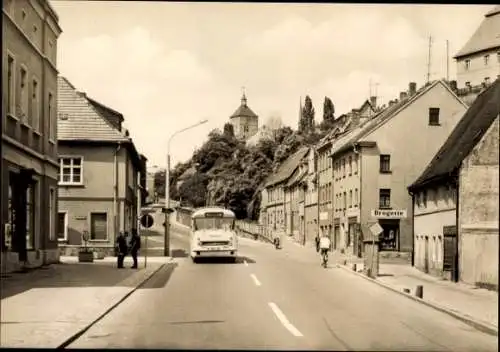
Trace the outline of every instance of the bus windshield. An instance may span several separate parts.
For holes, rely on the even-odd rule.
[[[200,230],[215,229],[220,229],[225,231],[229,231],[234,229],[234,219],[230,218],[214,218],[209,217],[205,218],[198,218],[194,219],[194,231]]]

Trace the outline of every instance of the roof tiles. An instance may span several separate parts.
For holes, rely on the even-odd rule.
[[[304,158],[309,151],[309,147],[302,147],[302,148],[285,160],[279,167],[276,173],[271,175],[271,176],[266,183],[266,187],[268,187],[287,180],[289,178],[290,178],[302,159]]]

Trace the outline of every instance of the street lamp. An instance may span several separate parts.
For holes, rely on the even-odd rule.
[[[169,210],[170,206],[170,194],[169,196],[170,188],[169,178],[170,174],[170,145],[172,138],[180,133],[198,126],[206,123],[209,121],[206,119],[197,123],[177,131],[172,134],[168,140],[167,147],[167,164],[165,176],[165,220],[164,243],[164,256],[169,256],[170,250],[170,214]]]

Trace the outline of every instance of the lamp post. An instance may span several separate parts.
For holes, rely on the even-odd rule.
[[[170,195],[169,197],[170,188],[169,180],[170,174],[170,145],[172,138],[180,133],[198,126],[206,123],[209,121],[205,119],[197,123],[177,131],[172,134],[168,140],[167,147],[167,163],[165,177],[165,220],[164,243],[164,256],[169,256],[170,250],[170,215],[169,211],[170,205]]]

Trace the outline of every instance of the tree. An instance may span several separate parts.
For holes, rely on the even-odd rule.
[[[332,122],[334,121],[334,117],[335,111],[334,105],[330,98],[325,96],[325,98],[323,106],[323,121],[328,122]]]
[[[307,133],[313,131],[314,129],[315,123],[314,125],[315,110],[313,106],[311,98],[307,95],[305,99],[304,107],[302,108],[300,121],[299,126],[299,132],[303,133]]]
[[[227,123],[224,125],[224,129],[223,132],[224,136],[225,136],[229,138],[234,138],[235,136],[234,131],[234,127],[231,123]]]
[[[200,207],[205,205],[206,199],[206,191],[209,179],[206,175],[198,172],[181,184],[179,191],[181,198],[187,202],[190,206],[195,207]]]
[[[154,175],[154,188],[160,198],[165,196],[165,170],[158,170]]]

